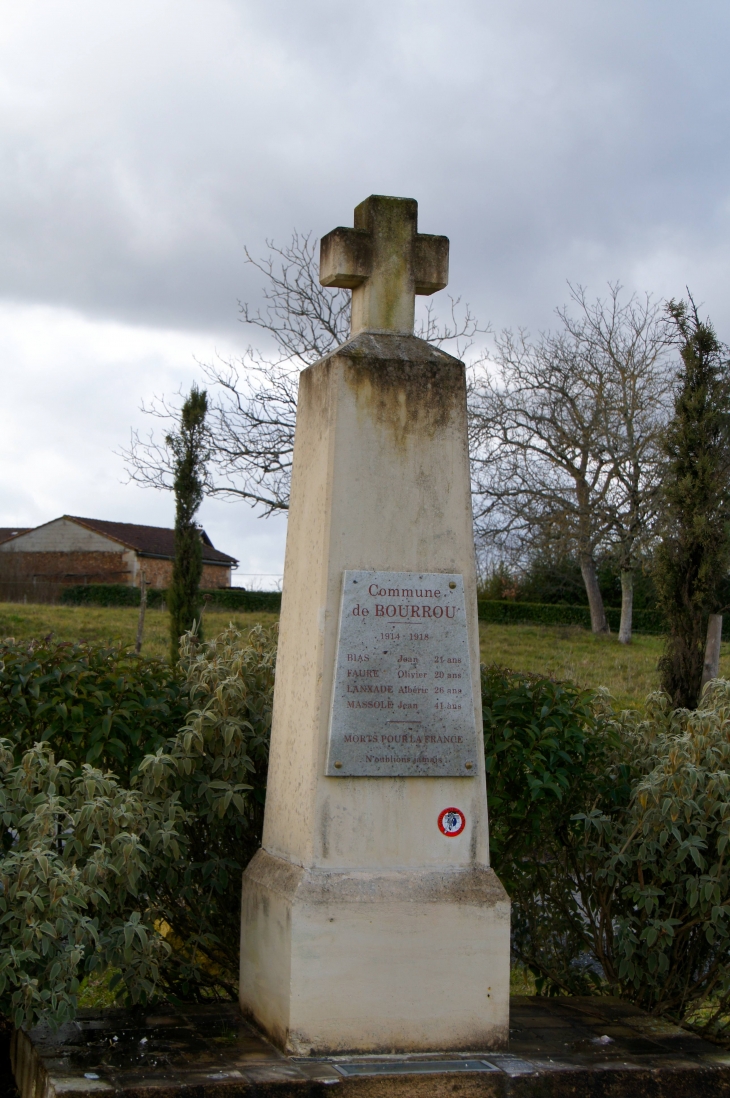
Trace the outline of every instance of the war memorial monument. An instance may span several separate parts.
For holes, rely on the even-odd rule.
[[[481,735],[476,584],[469,473],[465,365],[413,335],[415,294],[432,294],[448,283],[448,239],[418,233],[416,201],[373,195],[356,208],[354,228],[336,228],[321,241],[320,282],[353,290],[351,339],[303,372],[300,381],[263,846],[243,875],[240,998],[243,1011],[284,1049],[302,1053],[504,1047],[508,1038],[510,900],[489,865],[487,801]]]
[[[319,1098],[329,1084],[344,1098],[546,1098],[726,1098],[730,1093],[730,1058],[726,1050],[612,997],[509,997],[510,900],[489,865],[487,799],[481,731],[479,651],[463,364],[413,335],[415,294],[432,294],[448,283],[448,239],[418,233],[416,201],[373,195],[356,208],[354,228],[336,228],[321,240],[321,282],[352,290],[352,338],[301,374],[263,843],[242,877],[240,1008],[234,1003],[158,1003],[145,1010],[87,1009],[55,1032],[44,1026],[13,1034],[12,1061],[20,1098]]]

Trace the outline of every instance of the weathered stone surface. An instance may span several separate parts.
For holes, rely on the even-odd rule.
[[[39,1028],[30,1034],[16,1033],[13,1044],[14,1071],[22,1098],[230,1098],[242,1095],[320,1098],[326,1085],[343,1098],[444,1098],[457,1094],[464,1098],[715,1098],[730,1096],[730,1053],[683,1030],[649,1017],[620,1000],[591,998],[533,999],[523,997],[512,999],[509,1052],[481,1048],[460,1055],[448,1050],[430,1055],[308,1058],[284,1056],[243,1020],[236,1006],[219,1004],[184,1008],[160,1007],[150,1014],[120,1010],[82,1011],[78,1020],[55,1033]]]
[[[368,329],[411,334],[414,328],[414,295],[431,295],[448,284],[449,240],[445,237],[417,233],[417,202],[412,199],[372,195],[354,209],[354,228],[338,227],[322,238],[320,250],[320,281],[325,286],[352,289],[352,335]]]
[[[431,1051],[445,1042],[453,1049],[504,1045],[507,1039],[509,979],[509,900],[490,869],[485,774],[474,745],[480,724],[479,655],[464,364],[413,336],[414,294],[434,292],[447,281],[448,240],[417,234],[417,204],[412,200],[373,195],[356,209],[354,229],[337,229],[322,241],[321,281],[353,289],[352,326],[354,337],[302,373],[300,380],[262,852],[243,874],[240,1001],[243,1010],[284,1050],[297,1053]],[[349,724],[348,698],[375,696],[346,686],[369,678],[336,666],[343,585],[365,574],[413,573],[449,593],[449,610],[460,612],[460,628],[433,645],[430,634],[409,635],[398,657],[409,658],[408,645],[419,645],[423,658],[460,661],[443,667],[444,694],[437,693],[437,673],[429,674],[429,736],[440,750],[424,762],[416,730],[408,763],[369,760],[356,750],[344,751]],[[380,662],[370,682],[385,670],[384,655],[362,631],[351,652]],[[424,694],[400,693],[409,733]],[[451,696],[444,693],[448,668],[454,677]],[[481,902],[461,901],[481,889]],[[421,669],[402,680],[423,681]]]
[[[502,890],[500,902],[482,905],[452,904],[452,882],[475,871],[489,873],[486,780],[480,758],[473,777],[334,777],[326,774],[343,575],[345,571],[408,572],[462,577],[471,683],[479,681],[479,649],[466,422],[466,386],[464,364],[413,336],[363,332],[301,374],[263,845],[267,857],[313,876],[329,873],[330,912],[305,889],[270,890],[249,866],[243,880],[240,1005],[282,1048],[292,1051],[435,1049],[445,1038],[453,1049],[506,1041],[509,979],[509,901]],[[433,899],[391,898],[384,882],[402,873],[416,895],[420,877]],[[443,811],[453,808],[463,814],[463,828],[440,828]],[[349,902],[351,883],[358,876],[369,902]],[[481,727],[479,690],[472,691],[473,725]],[[444,1017],[448,1026],[439,1037],[438,1023]]]
[[[477,774],[477,743],[463,583],[461,574],[344,571],[326,774],[333,776],[384,776],[473,777]]]

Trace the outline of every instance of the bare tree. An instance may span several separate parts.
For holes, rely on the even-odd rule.
[[[611,459],[613,480],[602,504],[609,542],[619,558],[622,595],[619,642],[632,642],[633,581],[638,555],[652,539],[659,506],[664,459],[661,446],[662,433],[671,414],[674,371],[671,366],[672,333],[664,302],[653,300],[650,294],[633,295],[623,304],[620,299],[620,285],[613,284],[606,299],[588,303],[583,287],[571,288],[572,297],[579,310],[576,320],[564,308],[557,312],[583,358],[598,365],[605,378],[604,434],[606,449]]]
[[[270,253],[266,259],[255,260],[246,249],[247,262],[262,274],[264,307],[255,310],[245,303],[239,303],[242,322],[262,331],[271,349],[266,353],[250,346],[242,360],[200,363],[209,391],[208,425],[211,439],[212,459],[205,491],[208,495],[244,499],[259,507],[264,516],[288,509],[299,375],[301,370],[321,358],[350,337],[350,292],[321,287],[318,275],[318,240],[311,235],[294,232],[290,243],[282,248],[267,240]],[[451,298],[450,320],[443,324],[438,318],[431,300],[416,334],[439,346],[447,345],[461,358],[483,332],[467,305]],[[130,446],[122,451],[130,478],[143,485],[169,489],[172,481],[167,452],[152,430],[145,439],[133,431]],[[180,393],[174,399],[158,398],[142,411],[166,423],[179,417]]]
[[[582,288],[570,288],[578,316],[574,319],[566,309],[557,310],[563,329],[530,342],[526,334],[506,332],[496,341],[496,375],[485,364],[471,388],[471,419],[477,535],[523,555],[536,547],[557,547],[577,554],[589,604],[593,632],[609,632],[597,575],[596,552],[614,544],[620,552],[623,594],[621,641],[631,640],[631,577],[638,548],[650,532],[657,499],[659,476],[659,433],[666,418],[671,380],[667,360],[668,334],[661,306],[635,295],[622,305],[619,285],[613,285],[607,299],[589,303]]]

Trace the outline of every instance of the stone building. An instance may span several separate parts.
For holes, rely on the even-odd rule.
[[[123,584],[139,586],[142,571],[151,587],[164,588],[170,584],[174,555],[174,533],[173,529],[68,516],[63,516],[34,529],[0,528],[0,600],[56,601],[62,587],[77,584]],[[201,530],[203,546],[203,571],[201,586],[206,589],[231,587],[231,571],[238,565],[236,559],[216,549],[205,532]]]

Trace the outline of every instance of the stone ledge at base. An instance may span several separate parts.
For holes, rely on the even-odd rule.
[[[458,1093],[459,1098],[588,1098],[730,1098],[730,1053],[676,1027],[641,1014],[635,1007],[611,998],[512,998],[509,1053],[475,1049],[472,1053],[311,1058],[286,1057],[244,1021],[236,1005],[218,1004],[175,1008],[158,1006],[153,1014],[120,1010],[87,1010],[55,1033],[40,1027],[30,1033],[15,1033],[12,1052],[13,1066],[21,1098],[236,1098],[321,1097],[325,1086],[334,1086],[340,1098],[439,1098]]]

